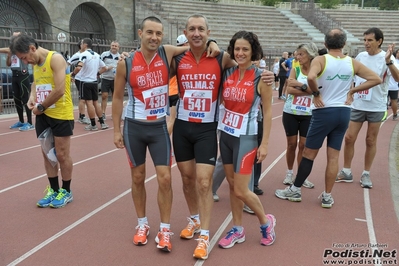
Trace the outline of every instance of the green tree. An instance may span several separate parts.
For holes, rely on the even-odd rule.
[[[274,6],[276,3],[281,2],[290,2],[290,0],[260,0],[261,3],[266,6]]]
[[[379,9],[382,10],[398,10],[399,2],[398,0],[380,0],[379,3]]]
[[[359,7],[361,7],[362,1],[363,1],[364,7],[379,7],[380,0],[349,0],[345,0],[347,4],[358,4]],[[388,1],[389,3],[389,0]]]
[[[334,8],[339,4],[341,3],[341,0],[320,0],[319,2],[321,3],[321,7],[323,8],[327,8],[328,9]]]

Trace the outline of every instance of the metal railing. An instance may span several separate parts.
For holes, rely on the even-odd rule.
[[[304,18],[323,33],[325,34],[330,30],[334,28],[341,28],[341,23],[337,21],[332,18],[318,7],[317,7],[313,1],[307,2],[292,1],[291,5],[293,9],[297,10],[298,14]]]

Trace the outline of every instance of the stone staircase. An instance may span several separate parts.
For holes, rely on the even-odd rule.
[[[208,20],[211,33],[211,37],[217,40],[220,47],[226,49],[231,38],[237,31],[242,30],[252,31],[257,34],[264,50],[274,49],[280,50],[293,51],[299,43],[308,42],[312,41],[312,37],[286,16],[274,7],[231,4],[219,2],[190,1],[176,0],[154,1],[142,0],[141,3],[149,12],[138,14],[140,21],[151,12],[157,15],[163,22],[165,26],[164,30],[165,34],[164,43],[174,44],[177,36],[183,33],[186,20],[188,16],[197,13],[205,15]]]
[[[343,28],[355,36],[359,41],[351,43],[356,55],[359,52],[364,50],[363,45],[363,34],[368,28],[375,27],[380,28],[384,34],[384,41],[382,47],[385,50],[388,44],[399,42],[399,34],[396,25],[399,25],[399,11],[370,10],[356,9],[358,10],[345,10],[323,9],[323,11],[338,21],[340,21]]]

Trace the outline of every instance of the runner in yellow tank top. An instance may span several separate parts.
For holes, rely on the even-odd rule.
[[[70,154],[70,140],[73,133],[74,124],[73,107],[70,90],[70,76],[69,69],[65,60],[62,55],[38,46],[37,41],[30,36],[23,34],[12,37],[10,48],[15,55],[26,64],[30,64],[34,65],[34,79],[29,100],[27,106],[36,116],[35,130],[38,136],[47,129],[50,128],[54,137],[54,149],[50,149],[51,154],[46,152],[42,152],[46,171],[50,185],[47,187],[45,196],[37,202],[37,206],[42,208],[47,207],[58,208],[63,207],[74,199],[70,187],[72,175],[72,160]],[[62,186],[60,189],[58,178],[58,169],[61,168],[62,178]],[[46,160],[55,154],[57,162]]]

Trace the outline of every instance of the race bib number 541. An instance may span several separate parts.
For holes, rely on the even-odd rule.
[[[197,112],[209,112],[211,109],[212,95],[212,91],[200,91],[186,90],[184,95],[183,104],[185,110]]]

